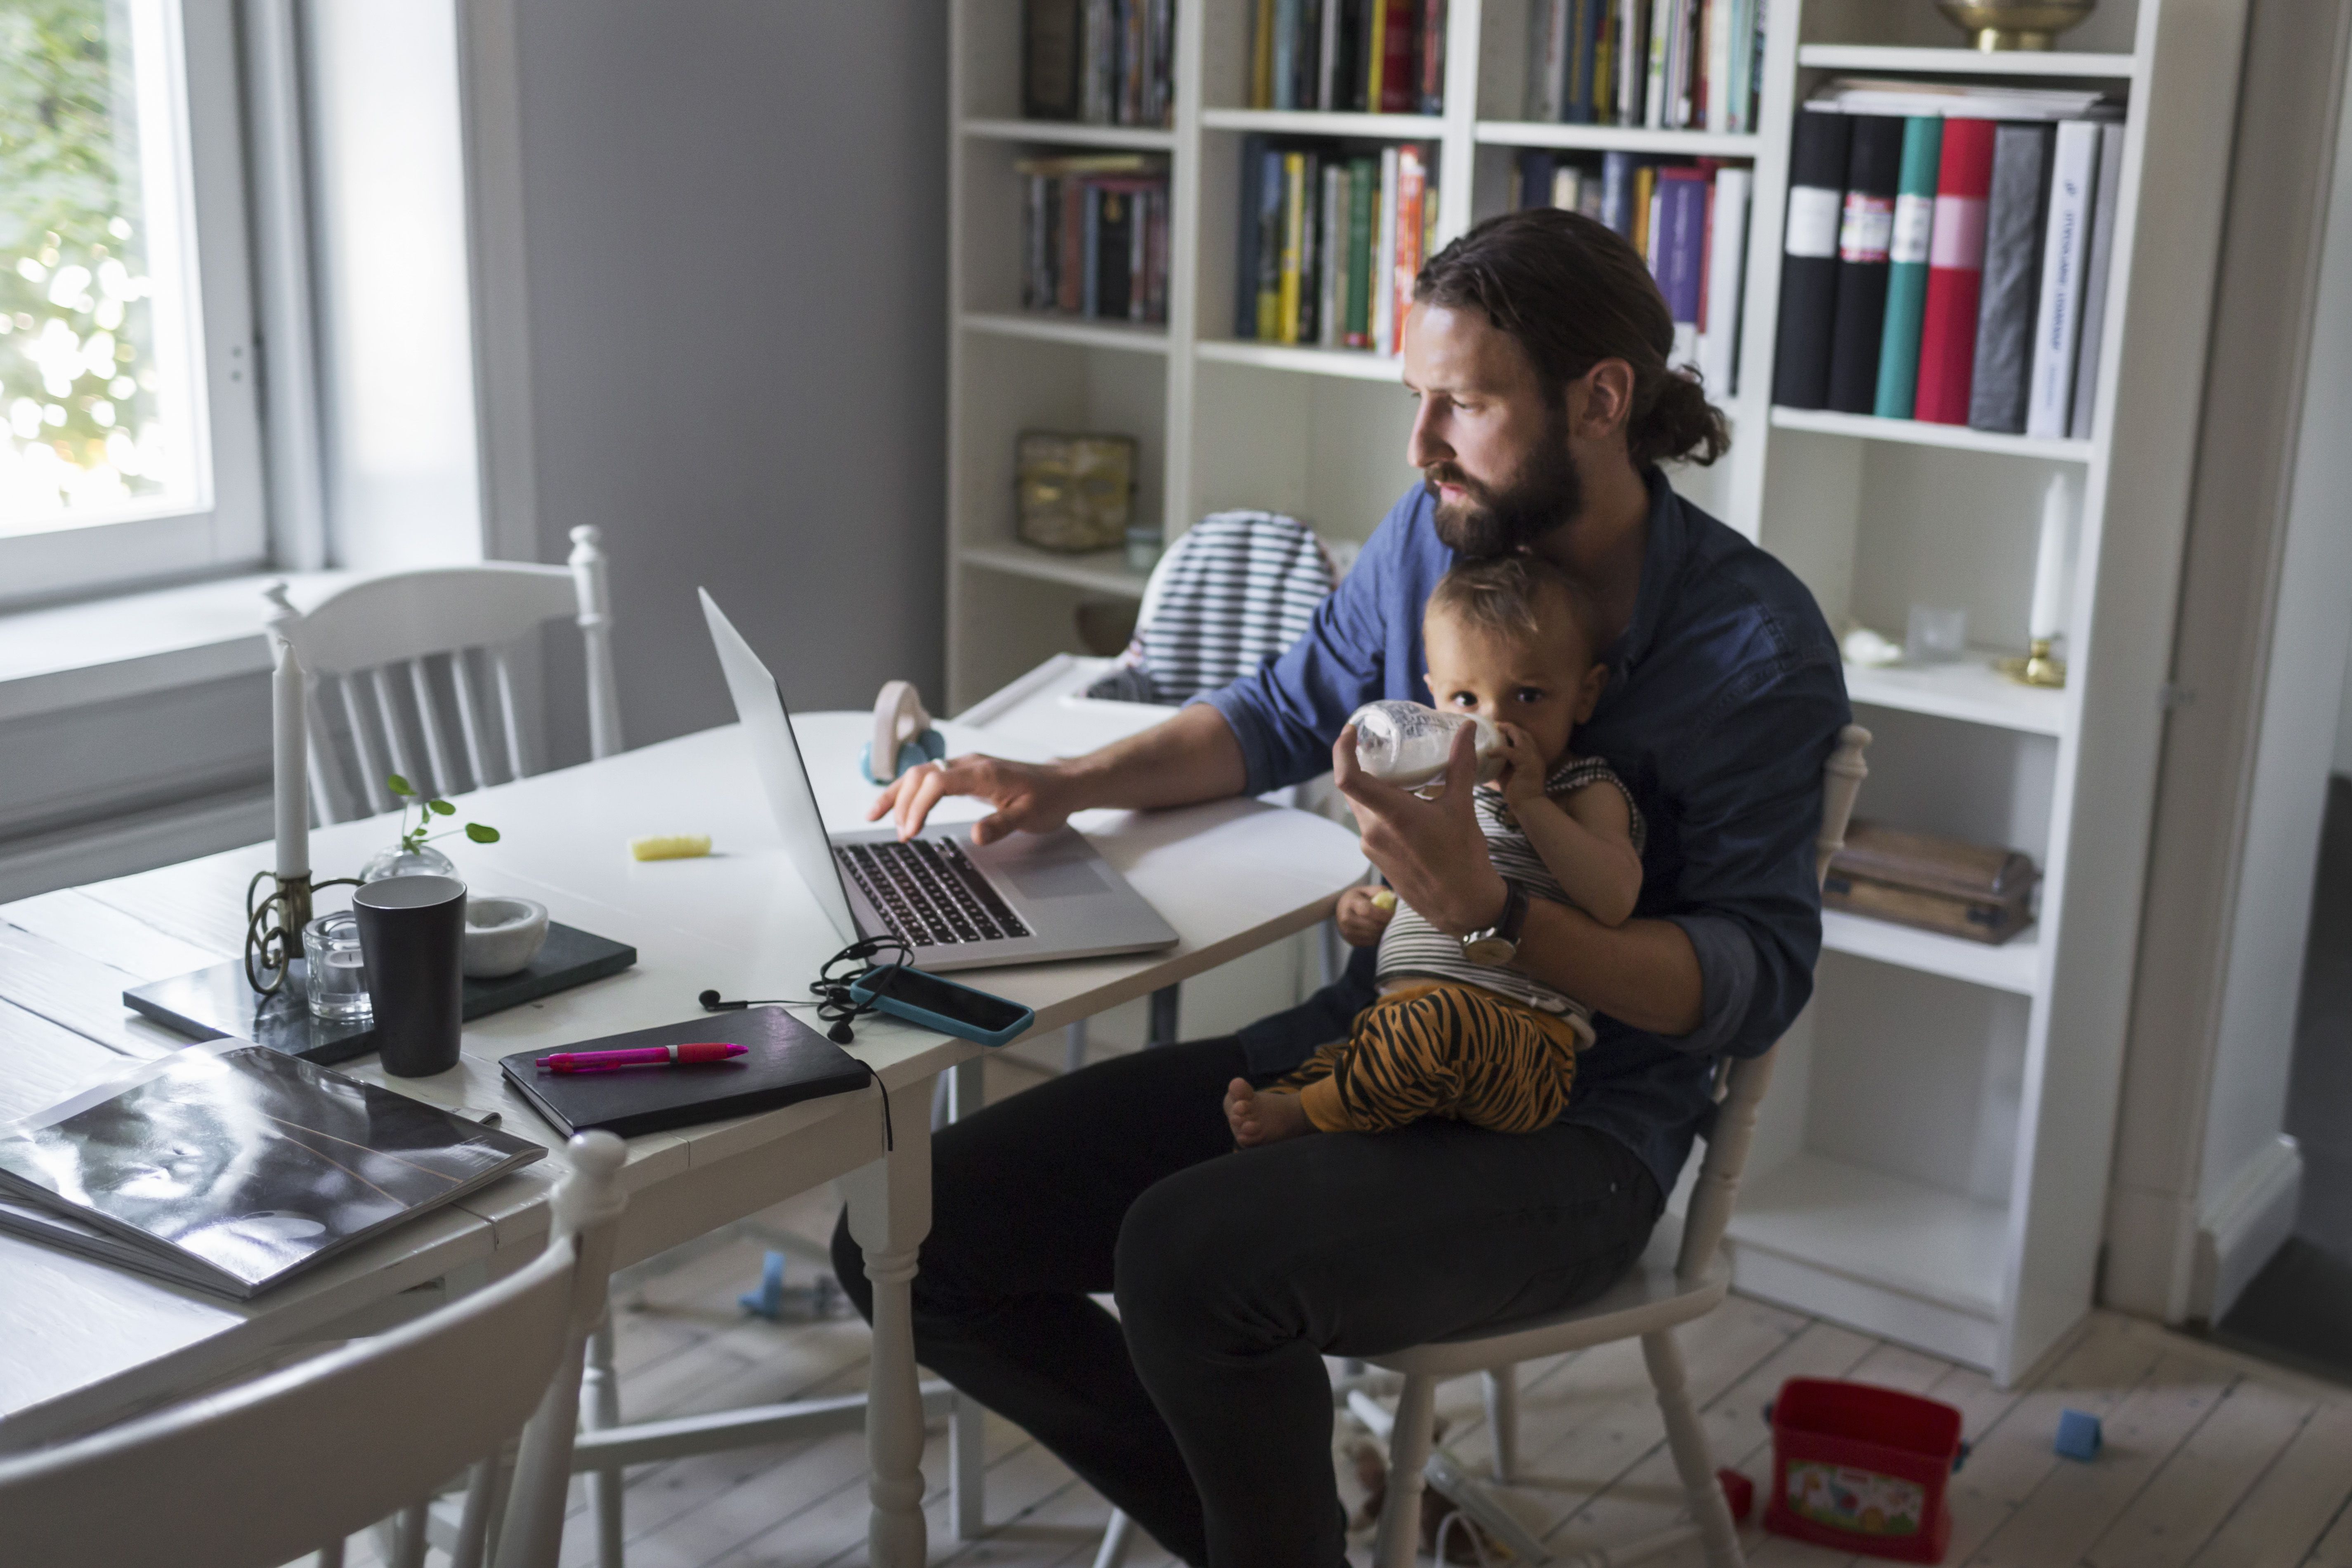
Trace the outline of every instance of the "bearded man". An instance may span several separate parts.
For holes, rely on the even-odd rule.
[[[1034,1436],[1187,1563],[1330,1568],[1345,1561],[1324,1355],[1368,1356],[1574,1305],[1604,1292],[1633,1264],[1709,1113],[1715,1060],[1767,1050],[1808,1000],[1821,931],[1813,859],[1823,764],[1849,713],[1835,643],[1809,592],[1780,563],[1675,493],[1657,465],[1720,457],[1727,430],[1696,381],[1667,365],[1674,323],[1640,257],[1612,230],[1548,208],[1489,220],[1442,251],[1420,274],[1403,337],[1403,382],[1420,401],[1407,455],[1426,481],[1397,502],[1302,640],[1272,664],[1114,747],[1049,765],[969,756],[906,775],[875,805],[911,834],[943,795],[976,795],[995,805],[974,836],[1050,830],[1087,807],[1160,808],[1274,789],[1331,769],[1361,823],[1366,855],[1403,900],[1444,932],[1515,942],[1514,966],[1593,1006],[1598,1033],[1558,1123],[1517,1136],[1432,1118],[1392,1132],[1326,1134],[1235,1151],[1221,1101],[1231,1079],[1270,1081],[1338,1037],[1372,997],[1370,948],[1315,999],[1231,1036],[1117,1057],[1029,1090],[944,1130],[934,1142],[934,1220],[912,1289],[919,1360]],[[1512,899],[1474,817],[1466,731],[1436,800],[1403,794],[1356,768],[1348,716],[1376,698],[1425,701],[1423,605],[1454,560],[1514,552],[1554,561],[1590,597],[1611,678],[1574,746],[1615,769],[1650,824],[1636,917],[1612,929],[1559,902]],[[844,1224],[834,1241],[840,1279],[870,1314],[861,1258]],[[1117,1318],[1088,1298],[1115,1291]]]

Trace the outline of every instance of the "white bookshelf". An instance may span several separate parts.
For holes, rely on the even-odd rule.
[[[1831,912],[1814,1002],[1789,1036],[1731,1237],[1740,1288],[1984,1366],[2007,1380],[2029,1371],[2093,1302],[2181,533],[2236,79],[2234,0],[2108,0],[2053,54],[1978,55],[1922,1],[1771,0],[1758,129],[1738,136],[1524,121],[1524,0],[1456,0],[1449,8],[1445,113],[1430,117],[1252,110],[1243,83],[1250,0],[1187,0],[1179,6],[1175,124],[1166,131],[1046,124],[1018,119],[1019,0],[958,0],[952,5],[949,709],[957,710],[1076,645],[1072,613],[1083,599],[1135,599],[1142,583],[1117,556],[1060,557],[1018,543],[1013,525],[1012,442],[1024,427],[1121,430],[1140,443],[1139,516],[1176,532],[1207,511],[1244,505],[1291,512],[1331,536],[1362,539],[1416,477],[1402,458],[1412,412],[1395,362],[1365,353],[1235,341],[1230,336],[1239,147],[1245,133],[1423,142],[1437,150],[1441,243],[1507,205],[1513,149],[1544,147],[1740,158],[1756,173],[1737,386],[1718,395],[1736,434],[1723,464],[1671,475],[1679,489],[1791,565],[1837,626],[1858,621],[1899,637],[1910,602],[1967,608],[1976,649],[1958,664],[1846,672],[1857,719],[1877,732],[1861,816],[2023,849],[2043,868],[2037,923],[2000,947]],[[1791,106],[1832,73],[2084,81],[2130,94],[2116,250],[2091,439],[2049,441],[1769,405]],[[1170,311],[1165,330],[1074,321],[1018,310],[1016,156],[1087,147],[1164,151],[1171,168]],[[2021,650],[2042,487],[2065,474],[2083,501],[2063,690],[2028,689],[1989,668],[1996,652]]]

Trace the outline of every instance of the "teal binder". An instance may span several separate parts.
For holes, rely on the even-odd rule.
[[[1876,416],[1907,419],[1914,416],[1933,216],[1938,175],[1942,123],[1940,117],[1924,116],[1906,119],[1890,258],[1891,263],[1874,410]]]

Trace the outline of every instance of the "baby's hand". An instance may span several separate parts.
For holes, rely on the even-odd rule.
[[[1353,947],[1377,946],[1396,908],[1396,899],[1392,890],[1358,886],[1348,889],[1339,899],[1334,917],[1343,939]]]
[[[1507,802],[1516,805],[1544,798],[1548,765],[1534,739],[1519,727],[1504,721],[1497,725],[1504,741],[1505,770],[1496,782]]]

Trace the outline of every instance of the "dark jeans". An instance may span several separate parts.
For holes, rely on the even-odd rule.
[[[1321,1354],[1366,1356],[1577,1303],[1604,1291],[1637,1258],[1663,1204],[1655,1182],[1631,1152],[1601,1132],[1567,1125],[1514,1136],[1432,1119],[1384,1134],[1319,1133],[1236,1152],[1221,1105],[1228,1080],[1247,1072],[1238,1043],[1228,1037],[1119,1056],[1032,1089],[940,1132],[934,1143],[934,1219],[912,1288],[915,1342],[922,1363],[1033,1435],[1169,1549],[1193,1564],[1332,1565],[1344,1560],[1344,1521],[1333,1478],[1331,1393]],[[842,1223],[833,1250],[844,1289],[871,1316],[861,1256]],[[1118,1319],[1087,1296],[1115,1290]]]

